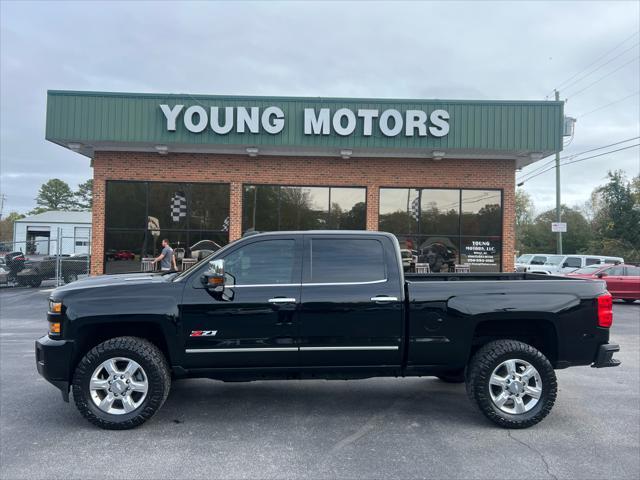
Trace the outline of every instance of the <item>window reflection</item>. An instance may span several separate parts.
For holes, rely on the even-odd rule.
[[[502,216],[501,197],[501,192],[488,190],[462,190],[462,235],[501,235],[501,220]]]
[[[167,238],[176,252],[177,263],[180,269],[182,259],[197,259],[199,254],[205,254],[228,243],[229,184],[200,184],[157,182],[135,182],[107,181],[105,248],[105,273],[118,273],[142,270],[142,259],[157,256],[161,250],[160,243],[163,238]],[[200,246],[198,252],[191,248],[200,240],[205,240],[209,243]]]
[[[456,265],[469,265],[471,271],[497,271],[501,270],[502,230],[502,211],[501,192],[496,190],[422,189],[406,189],[382,188],[380,193],[379,229],[393,233],[400,239],[403,258],[403,265],[406,271],[413,271],[415,264],[428,264],[431,272],[454,271]]]
[[[366,188],[283,186],[245,185],[243,195],[243,232],[258,231],[327,229],[366,229]]]
[[[419,205],[419,189],[413,189],[381,188],[380,193],[379,230],[394,233],[418,233]]]

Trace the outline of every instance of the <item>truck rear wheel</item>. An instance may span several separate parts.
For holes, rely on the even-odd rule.
[[[87,420],[104,429],[120,430],[134,428],[152,417],[165,401],[169,393],[171,380],[169,369],[164,355],[155,345],[145,339],[134,337],[117,337],[108,340],[91,349],[82,359],[75,370],[72,389],[75,403],[79,411]]]
[[[513,340],[498,340],[488,343],[479,349],[469,364],[466,386],[469,397],[486,417],[501,427],[510,428],[526,428],[536,424],[549,414],[554,404],[557,393],[557,382],[554,370],[550,362],[540,351],[525,343]]]

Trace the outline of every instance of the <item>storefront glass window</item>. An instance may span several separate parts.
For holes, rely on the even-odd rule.
[[[144,226],[146,221],[147,185],[142,182],[107,182],[106,195],[106,203],[107,205],[105,222],[107,228],[140,228]]]
[[[459,234],[460,224],[460,190],[431,189],[422,189],[420,196],[421,202],[420,233],[428,233],[454,235]]]
[[[501,192],[489,190],[462,190],[462,227],[463,235],[501,235],[502,220]]]
[[[316,187],[245,185],[243,197],[243,232],[254,231],[331,229],[366,229],[366,188]]]
[[[379,229],[393,233],[398,237],[403,253],[403,264],[406,271],[415,271],[415,264],[428,264],[432,272],[454,272],[456,265],[469,265],[472,271],[501,271],[502,236],[502,211],[501,192],[496,190],[420,189],[384,189],[380,190],[380,204]]]
[[[176,252],[177,264],[180,269],[182,258],[199,258],[228,243],[229,189],[228,184],[204,184],[109,181],[107,187],[105,245],[105,273],[115,273],[140,271],[142,258],[157,256],[161,250],[161,240],[166,237]],[[195,243],[205,240],[194,249]]]
[[[419,189],[380,188],[379,230],[394,233],[418,233],[419,205]]]

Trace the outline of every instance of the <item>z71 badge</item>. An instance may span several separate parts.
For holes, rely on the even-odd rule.
[[[195,337],[210,336],[214,336],[217,334],[217,330],[206,330],[202,331],[191,331],[190,337]]]

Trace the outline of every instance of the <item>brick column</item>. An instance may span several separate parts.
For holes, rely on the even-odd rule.
[[[106,183],[104,179],[94,175],[93,190],[92,223],[91,258],[90,275],[99,275],[104,273],[104,246],[105,224],[105,205]]]
[[[372,231],[378,230],[379,202],[379,185],[367,185],[367,208],[366,229]]]
[[[230,207],[229,214],[230,218],[229,235],[229,241],[233,241],[242,237],[242,183],[236,182],[231,182],[230,187]]]

